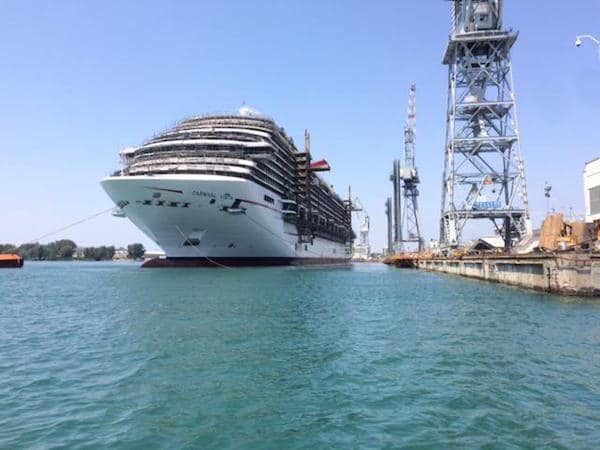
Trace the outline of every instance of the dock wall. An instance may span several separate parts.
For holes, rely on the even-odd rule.
[[[600,296],[600,259],[596,260],[588,255],[572,256],[543,255],[536,257],[523,257],[519,256],[453,259],[445,258],[418,259],[414,262],[414,266],[419,269],[435,272],[440,272],[533,289],[567,295],[590,296]]]

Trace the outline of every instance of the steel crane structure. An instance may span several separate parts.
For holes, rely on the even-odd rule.
[[[393,224],[392,201],[392,197],[387,197],[385,205],[385,212],[387,220],[387,244],[386,251],[387,255],[392,255],[394,250],[393,229]]]
[[[400,252],[407,250],[406,244],[416,244],[417,250],[422,252],[424,243],[421,233],[421,227],[418,208],[418,185],[420,181],[415,163],[416,125],[416,84],[410,84],[407,114],[407,120],[404,130],[404,166],[401,160],[394,160],[392,173],[389,180],[393,182],[393,251]],[[390,218],[390,207],[386,203],[388,218]]]
[[[452,32],[442,63],[449,66],[446,145],[442,192],[440,243],[443,248],[452,248],[460,244],[465,225],[476,219],[486,219],[492,221],[497,233],[503,237],[505,250],[509,250],[511,245],[531,233],[531,228],[524,165],[521,154],[510,53],[519,33],[502,28],[503,0],[452,0]]]
[[[392,181],[393,187],[392,205],[393,223],[393,252],[401,252],[402,232],[402,200],[401,202],[402,194],[401,169],[401,160],[393,160],[393,169],[389,179]]]
[[[402,190],[404,199],[403,208],[400,240],[402,249],[406,249],[406,244],[416,244],[418,252],[424,250],[424,241],[421,232],[421,226],[419,217],[418,202],[418,185],[420,181],[415,163],[416,125],[416,86],[414,83],[410,85],[407,114],[407,120],[404,131],[405,143],[404,149],[405,157],[404,166],[400,171],[400,177],[403,183]]]
[[[362,220],[360,220],[359,237],[359,243],[354,245],[353,259],[361,260],[365,260],[369,258],[371,253],[369,238],[370,226],[370,221],[369,216],[360,199],[356,197],[353,202],[354,207],[352,211],[357,212],[357,219],[360,219],[359,212],[362,212]]]

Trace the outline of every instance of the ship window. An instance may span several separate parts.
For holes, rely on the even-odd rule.
[[[182,204],[182,208],[187,208],[191,205],[190,204],[189,202],[185,202]]]
[[[200,245],[200,239],[193,238],[185,241],[184,240],[183,246],[196,246]]]
[[[151,205],[152,203],[152,201],[150,200],[144,200],[143,203],[143,205]]]
[[[274,204],[274,199],[271,197],[267,195],[264,195],[264,201],[266,201],[268,203]]]
[[[172,201],[168,203],[168,206],[171,207],[177,207],[179,204],[179,202],[176,202]]]
[[[156,202],[156,206],[164,206],[165,201],[164,200],[160,200]]]
[[[217,201],[215,199],[211,199],[209,203],[212,204],[213,204]]]
[[[307,245],[305,244],[304,246],[304,250],[307,251],[308,249]]]

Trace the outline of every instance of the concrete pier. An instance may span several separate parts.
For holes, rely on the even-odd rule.
[[[569,253],[557,253],[553,254],[505,255],[497,255],[481,257],[445,258],[439,257],[418,257],[413,259],[412,266],[418,269],[457,275],[532,289],[566,295],[581,296],[600,296],[600,255],[596,255]],[[401,265],[407,267],[406,260]]]

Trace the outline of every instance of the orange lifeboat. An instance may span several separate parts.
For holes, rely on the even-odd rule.
[[[12,254],[0,254],[0,268],[19,268],[23,266],[24,262],[22,258],[18,255]]]

